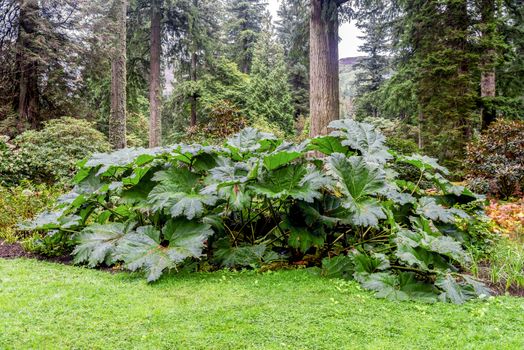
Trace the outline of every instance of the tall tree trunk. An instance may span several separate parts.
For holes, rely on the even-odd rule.
[[[197,66],[198,62],[197,49],[198,46],[196,33],[198,10],[198,0],[193,0],[193,11],[192,22],[190,29],[190,33],[192,42],[191,48],[192,52],[191,55],[190,76],[190,80],[194,83],[193,86],[197,85],[196,84],[197,78]],[[193,93],[190,97],[190,127],[195,127],[197,123],[197,94]]]
[[[149,147],[156,147],[160,145],[161,141],[161,94],[160,71],[161,47],[161,12],[162,0],[152,0],[151,5],[151,36],[150,41],[151,45],[150,56],[150,74],[149,89],[150,109],[149,132]]]
[[[112,71],[111,80],[111,113],[109,121],[109,140],[115,149],[121,149],[126,147],[126,26],[127,4],[127,0],[114,0],[115,19],[116,25],[115,39],[116,43],[111,66]]]
[[[320,135],[324,135],[328,133],[328,126],[331,121],[339,119],[340,110],[339,103],[339,78],[338,47],[338,28],[337,1],[331,0],[311,0],[310,37],[310,107],[311,123],[310,136],[313,137]]]
[[[492,122],[496,119],[496,111],[491,103],[496,94],[496,77],[495,68],[497,57],[496,44],[495,1],[493,0],[483,0],[480,2],[482,30],[482,40],[484,48],[483,54],[481,58],[481,80],[480,85],[481,89],[482,111],[482,129],[485,129]]]
[[[18,111],[17,129],[21,133],[25,128],[28,123],[32,128],[36,128],[40,124],[39,115],[39,100],[38,77],[38,61],[36,48],[33,42],[37,34],[38,27],[37,18],[39,9],[37,0],[19,0],[20,13],[19,16],[19,27],[17,57],[18,97],[16,104]]]
[[[190,127],[195,127],[197,123],[197,94],[195,93],[194,92],[190,98],[191,117],[190,118]],[[196,83],[197,79],[197,56],[196,52],[193,52],[191,56],[191,81]]]

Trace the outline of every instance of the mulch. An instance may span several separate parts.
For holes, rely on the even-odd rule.
[[[72,264],[72,257],[68,255],[61,256],[55,257],[50,257],[37,254],[26,251],[23,248],[19,243],[8,243],[0,239],[0,258],[5,259],[28,258],[53,262],[65,264]]]

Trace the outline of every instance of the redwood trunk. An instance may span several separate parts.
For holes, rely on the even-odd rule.
[[[111,113],[109,121],[109,140],[115,149],[121,149],[126,147],[126,11],[127,9],[126,0],[114,0],[115,20],[116,26],[115,41],[115,49],[111,66],[112,70],[111,91]]]
[[[19,20],[18,49],[17,55],[18,79],[18,97],[16,103],[18,110],[18,115],[17,128],[19,132],[23,131],[28,123],[32,128],[36,128],[40,124],[39,115],[39,100],[38,77],[38,54],[33,42],[37,34],[37,29],[38,3],[35,1],[19,0],[20,11]]]
[[[149,147],[156,147],[160,145],[161,141],[161,94],[160,71],[161,47],[161,0],[152,0],[151,7],[151,36],[150,40],[151,44],[150,59],[150,75],[149,88],[150,110],[149,133]]]
[[[311,0],[310,37],[310,107],[311,123],[310,136],[313,137],[320,135],[324,135],[328,133],[328,126],[331,121],[339,119],[339,78],[338,47],[338,23],[337,14],[330,14],[330,12],[338,10],[334,0]]]
[[[496,78],[495,67],[497,58],[497,54],[495,44],[496,36],[495,15],[495,4],[494,0],[482,0],[481,5],[482,39],[486,46],[481,61],[481,80],[480,85],[481,89],[482,111],[482,129],[485,129],[492,122],[496,119],[496,111],[494,107],[490,102],[492,102],[496,95]]]

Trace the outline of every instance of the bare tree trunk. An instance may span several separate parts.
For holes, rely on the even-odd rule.
[[[112,61],[111,67],[112,71],[111,90],[111,113],[109,121],[109,140],[115,149],[121,149],[126,147],[126,26],[127,4],[126,0],[114,0],[115,18],[116,25],[115,42],[115,50]]]
[[[196,126],[197,122],[197,95],[195,92],[190,98],[191,114],[190,123],[190,127],[192,127]],[[191,81],[196,83],[197,79],[197,54],[193,51],[191,58]]]
[[[19,0],[20,11],[19,20],[19,25],[17,61],[18,73],[17,71],[18,85],[18,98],[16,102],[18,113],[17,129],[20,133],[25,129],[25,125],[29,124],[32,128],[36,128],[40,124],[39,115],[39,100],[38,77],[38,61],[36,49],[33,43],[38,29],[37,19],[38,13],[38,2],[33,0]]]
[[[324,135],[328,133],[328,126],[331,121],[339,119],[340,110],[339,103],[339,78],[338,47],[338,18],[337,13],[332,11],[337,11],[337,1],[331,0],[311,0],[310,39],[310,107],[311,123],[310,136],[313,137],[320,135]]]
[[[495,4],[494,0],[483,0],[480,4],[481,8],[482,38],[486,47],[483,55],[481,58],[481,80],[480,84],[481,90],[482,109],[481,113],[482,117],[482,129],[485,129],[492,122],[496,119],[496,110],[490,103],[496,95],[496,78],[495,67],[497,56],[495,45],[496,27],[494,22],[495,20]]]
[[[156,147],[160,145],[161,141],[161,94],[160,71],[161,47],[161,4],[162,0],[152,0],[151,5],[151,32],[150,71],[149,91],[150,107],[149,134],[149,147]]]
[[[423,128],[424,122],[424,115],[422,111],[419,111],[418,116],[418,147],[419,149],[423,149],[424,147]]]

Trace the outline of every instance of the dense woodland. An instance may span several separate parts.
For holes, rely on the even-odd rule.
[[[47,207],[61,194],[51,212],[45,212],[30,223],[15,226],[7,209],[2,219],[27,250],[49,255],[74,254],[76,264],[119,266],[144,271],[150,282],[178,266],[197,271],[219,267],[277,268],[285,265],[315,267],[320,275],[355,279],[380,297],[461,303],[492,292],[474,276],[487,281],[480,264],[504,265],[505,278],[493,277],[490,282],[517,288],[524,287],[524,252],[517,242],[498,245],[502,237],[522,238],[522,200],[513,214],[496,223],[484,216],[485,197],[512,200],[522,197],[524,182],[524,6],[521,0],[280,0],[277,18],[271,18],[266,0],[0,0],[0,190],[5,192],[5,208],[31,206],[24,213]],[[339,26],[352,20],[362,31],[361,57],[339,59]],[[509,266],[493,253],[505,249],[515,264]],[[25,201],[27,186],[39,196],[33,202]],[[504,211],[493,201],[491,213]]]
[[[523,118],[524,72],[523,6],[520,0],[454,0],[441,2],[397,1],[281,1],[277,19],[271,19],[264,0],[235,1],[179,0],[88,1],[74,0],[34,1],[2,0],[0,55],[1,65],[0,100],[0,132],[12,138],[28,129],[40,129],[45,121],[66,116],[89,120],[109,138],[114,147],[168,144],[190,135],[230,133],[241,125],[251,125],[268,130],[277,130],[287,137],[326,134],[328,122],[343,116],[383,124],[382,119],[395,123],[397,135],[415,142],[420,149],[454,165],[461,163],[466,143],[497,118]],[[338,25],[344,21],[355,21],[364,34],[361,50],[365,55],[358,65],[353,108],[340,113],[338,67]]]

